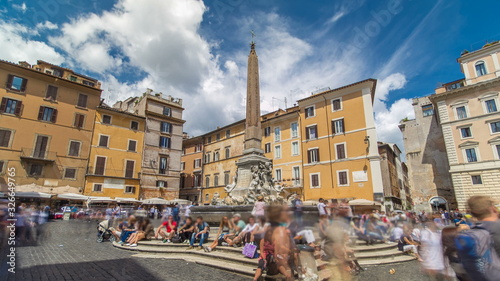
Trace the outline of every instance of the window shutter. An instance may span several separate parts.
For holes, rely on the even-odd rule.
[[[332,134],[334,135],[336,133],[335,126],[335,121],[331,121]]]
[[[95,174],[98,175],[104,175],[105,165],[105,158],[103,157],[97,157],[95,170]]]
[[[307,140],[310,139],[310,132],[308,131],[310,131],[308,126],[307,128],[306,126],[306,138]]]
[[[78,115],[79,119],[78,122],[78,126],[79,128],[83,128],[84,124],[84,122],[85,116],[81,114]]]
[[[51,118],[51,122],[55,123],[57,119],[57,113],[58,113],[57,109],[53,109],[52,117]]]
[[[307,154],[308,158],[308,163],[311,163],[311,156],[312,150],[309,150]]]
[[[341,127],[342,125],[341,132],[344,133],[345,133],[345,126],[344,119],[341,119]]]
[[[11,134],[11,131],[7,130],[0,130],[0,147],[8,147],[9,145],[10,138]]]
[[[21,92],[25,92],[27,83],[28,81],[28,79],[23,79],[23,81],[21,87]]]
[[[134,162],[132,161],[127,160],[126,165],[126,173],[125,177],[132,178],[134,173],[133,174],[134,166]]]
[[[317,158],[317,162],[320,162],[320,156],[319,149],[315,149],[317,156],[316,154]]]
[[[0,112],[5,112],[7,100],[7,98],[2,98],[0,106]]]
[[[22,101],[17,101],[15,110],[14,114],[18,116],[21,114],[22,105]]]
[[[40,107],[38,116],[38,120],[42,120],[43,119],[43,115],[45,107],[41,106]]]
[[[12,83],[13,81],[14,75],[9,74],[8,76],[7,85],[6,84],[7,88],[11,89],[10,88],[12,87]]]
[[[170,122],[169,125],[169,133],[172,134],[173,126]]]

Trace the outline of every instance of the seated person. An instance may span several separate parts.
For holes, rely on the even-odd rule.
[[[266,223],[266,218],[263,216],[259,217],[258,217],[257,221],[258,219],[259,228],[255,230],[253,234],[255,242],[258,245],[260,245],[260,240],[263,239],[264,233],[266,232],[270,225],[267,221]]]
[[[194,243],[198,238],[199,242],[198,250],[202,250],[203,242],[208,238],[209,232],[209,227],[208,223],[204,222],[202,216],[198,216],[195,225],[195,231],[192,235],[190,241],[190,245],[187,249],[193,249],[194,247]]]
[[[169,215],[167,221],[163,222],[157,229],[155,233],[155,239],[158,239],[158,236],[161,236],[163,239],[163,243],[171,243],[171,238],[176,234],[177,224],[177,223],[172,215]]]
[[[361,221],[359,216],[355,216],[350,223],[350,225],[358,239],[364,241],[369,242],[369,240],[365,234],[365,232],[362,226]]]
[[[116,228],[114,227],[110,227],[109,229],[114,236],[115,236],[116,240],[120,240],[120,237],[122,233],[122,231],[128,227],[127,222],[120,218],[115,222],[118,224]]]
[[[138,241],[144,240],[148,240],[152,238],[154,234],[154,228],[149,219],[145,218],[138,228],[137,232],[134,233],[130,235],[129,239],[127,241],[129,246],[134,247],[138,246],[137,245]]]
[[[423,261],[420,256],[418,252],[418,247],[419,243],[414,240],[411,234],[411,229],[408,227],[404,229],[404,233],[403,234],[398,241],[398,249],[403,252],[413,254],[419,261]]]
[[[126,228],[123,229],[120,237],[120,241],[117,243],[121,244],[125,243],[131,234],[136,232],[137,230],[137,220],[134,215],[130,215],[128,219],[128,220]]]
[[[230,236],[234,235],[234,226],[231,220],[226,216],[224,216],[221,221],[219,227],[219,229],[217,235],[217,239],[209,246],[204,246],[204,250],[207,252],[210,252],[214,250],[217,246],[221,246],[224,242],[228,245],[229,245],[228,241],[230,241]]]
[[[306,242],[308,245],[312,247],[316,247],[314,234],[312,230],[301,227],[297,222],[293,221],[294,222],[290,223],[289,228],[291,234],[295,241],[300,242],[302,242],[297,244],[300,244]]]
[[[248,224],[243,229],[238,236],[237,239],[243,242],[243,244],[254,242],[254,237],[253,233],[259,229],[259,224],[256,223],[256,220],[254,216],[250,216],[248,220]]]
[[[187,216],[185,220],[186,220],[185,224],[181,226],[178,230],[178,233],[183,243],[189,243],[189,241],[195,229],[195,226],[193,221],[191,217]]]
[[[240,234],[246,226],[245,222],[241,219],[241,215],[237,213],[233,215],[232,221],[234,225],[235,238],[233,239],[228,239],[231,240],[227,243],[231,246],[235,246],[241,243],[241,241],[242,237],[238,238]]]

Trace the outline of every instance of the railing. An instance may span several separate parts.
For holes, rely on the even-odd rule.
[[[22,148],[21,151],[21,157],[24,158],[28,158],[38,160],[56,161],[57,154],[58,153],[44,150],[39,150],[31,148]]]

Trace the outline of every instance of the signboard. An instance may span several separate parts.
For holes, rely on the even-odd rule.
[[[352,174],[353,178],[353,182],[364,182],[368,181],[367,171],[353,171]]]

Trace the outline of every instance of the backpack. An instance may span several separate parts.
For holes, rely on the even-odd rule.
[[[497,280],[500,275],[500,259],[496,253],[493,244],[493,240],[489,231],[482,227],[481,224],[477,224],[469,230],[459,233],[455,239],[455,244],[457,248],[458,255],[462,262],[464,268],[469,276],[474,277],[474,281],[488,281]]]
[[[174,238],[173,236],[171,240],[173,243],[182,243],[183,241],[181,237],[180,238],[179,234],[175,234]]]

